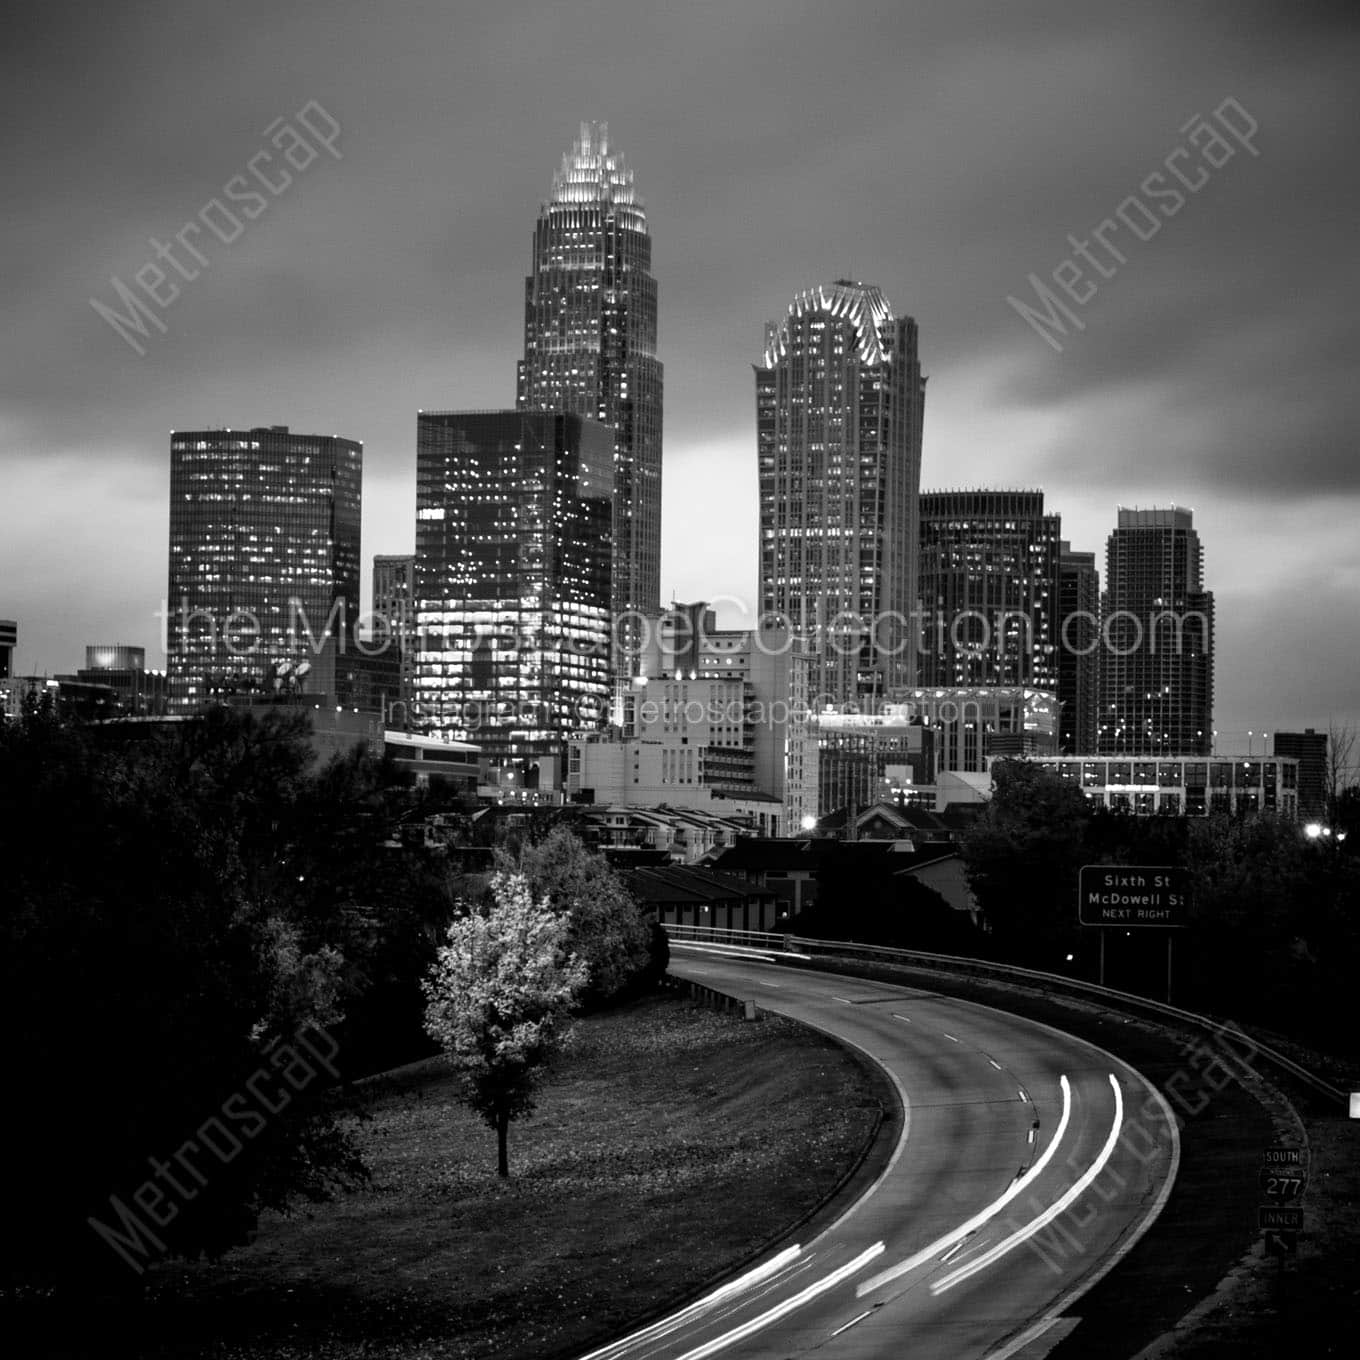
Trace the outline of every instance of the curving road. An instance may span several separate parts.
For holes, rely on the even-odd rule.
[[[592,1353],[589,1360],[701,1360],[710,1355],[778,1360],[815,1355],[820,1360],[1041,1356],[1077,1324],[1073,1301],[1121,1258],[1158,1214],[1170,1190],[1180,1156],[1175,1121],[1161,1096],[1132,1068],[1092,1045],[1031,1020],[927,991],[783,966],[672,942],[672,972],[758,1002],[761,1007],[809,1023],[862,1050],[887,1069],[907,1111],[902,1136],[884,1173],[838,1221],[813,1240],[773,1255],[747,1274],[661,1322]]]

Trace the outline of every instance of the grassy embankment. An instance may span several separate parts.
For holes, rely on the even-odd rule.
[[[881,1120],[880,1089],[855,1060],[823,1037],[775,1017],[753,1024],[696,1009],[669,995],[578,1023],[573,1042],[543,1090],[536,1115],[511,1127],[511,1179],[495,1176],[495,1135],[456,1101],[448,1069],[436,1058],[367,1082],[368,1115],[359,1131],[374,1178],[370,1189],[294,1215],[266,1218],[256,1241],[215,1267],[163,1268],[147,1306],[113,1326],[142,1356],[293,1357],[495,1357],[500,1360],[580,1353],[698,1288],[765,1245],[822,1202],[860,1157]]]

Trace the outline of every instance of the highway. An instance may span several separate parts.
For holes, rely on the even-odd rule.
[[[1116,1263],[1152,1223],[1169,1193],[1180,1155],[1175,1121],[1161,1096],[1132,1068],[1092,1045],[1031,1020],[932,992],[734,957],[673,941],[671,971],[812,1025],[856,1047],[887,1069],[905,1108],[902,1135],[883,1173],[837,1221],[813,1239],[773,1251],[746,1274],[674,1315],[593,1352],[589,1360],[701,1360],[714,1354],[749,1360],[870,1360],[1042,1356],[1076,1325],[1078,1296]]]

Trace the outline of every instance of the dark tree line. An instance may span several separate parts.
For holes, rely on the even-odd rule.
[[[335,1112],[336,1082],[435,1051],[424,1029],[423,980],[457,908],[454,886],[441,858],[385,845],[399,817],[422,798],[391,764],[359,750],[317,766],[305,737],[305,716],[282,709],[263,718],[223,707],[181,725],[174,735],[136,741],[62,721],[48,708],[32,705],[21,720],[0,725],[0,958],[11,1179],[3,1269],[7,1281],[99,1276],[117,1283],[160,1255],[215,1256],[249,1238],[261,1212],[363,1182],[365,1169]],[[621,940],[625,961],[592,977],[599,1002],[628,989],[628,968],[646,966],[648,935],[630,898],[622,936],[584,902],[575,909],[572,931],[583,940]],[[585,891],[593,866],[573,861],[571,883]],[[541,879],[554,871],[541,852],[534,864]]]
[[[1263,1023],[1327,1044],[1353,1042],[1349,999],[1360,964],[1360,857],[1355,839],[1310,839],[1298,824],[1268,813],[1200,818],[1138,816],[1092,807],[1074,785],[1032,763],[1008,760],[995,766],[993,797],[962,847],[971,886],[981,908],[986,932],[979,951],[1007,961],[1093,977],[1099,932],[1077,925],[1077,873],[1083,864],[1175,865],[1188,869],[1194,895],[1190,925],[1174,933],[1176,1001]],[[1159,930],[1111,931],[1107,943],[1117,984],[1158,996],[1165,983],[1165,933]],[[1338,826],[1343,830],[1356,790],[1338,799]]]

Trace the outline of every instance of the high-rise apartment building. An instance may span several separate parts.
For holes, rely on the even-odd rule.
[[[284,425],[238,430],[175,431],[171,438],[169,577],[166,607],[166,644],[171,712],[185,713],[214,698],[298,691],[336,697],[339,658],[351,651],[359,605],[362,444],[335,436],[294,434]]]
[[[1073,551],[1068,541],[1060,541],[1058,599],[1055,640],[1057,652],[1058,697],[1060,705],[1060,753],[1067,755],[1093,754],[1096,750],[1099,699],[1098,686],[1100,654],[1100,588],[1094,553]]]
[[[762,617],[808,640],[813,658],[812,693],[817,701],[838,704],[876,702],[915,680],[915,636],[911,621],[917,602],[917,520],[925,380],[921,375],[916,322],[896,315],[878,287],[842,280],[798,293],[781,320],[767,324],[763,364],[755,366],[760,512],[759,594]]]
[[[13,674],[13,653],[17,645],[17,623],[12,620],[0,619],[0,681],[9,680]]]
[[[397,729],[412,730],[416,717],[414,709],[417,653],[415,625],[415,554],[401,555],[375,555],[373,561],[372,592],[372,616],[375,640],[396,657],[399,679],[399,691],[396,708],[388,714],[388,726]]]
[[[609,697],[611,487],[614,467],[614,434],[604,425],[579,415],[522,411],[421,412],[418,421],[416,556],[417,710],[423,729],[452,739],[476,742],[499,765],[560,757],[565,736],[603,724]]]
[[[1058,682],[1055,608],[1058,591],[1059,516],[1045,513],[1042,491],[961,490],[924,493],[920,496],[920,590],[922,609],[920,684],[925,687],[1017,686],[1056,690]]]
[[[1099,754],[1209,755],[1212,743],[1214,598],[1202,584],[1202,548],[1191,510],[1174,507],[1163,509],[1119,509],[1117,526],[1108,539],[1099,682],[1100,706],[1097,742]]]
[[[600,421],[614,431],[612,498],[612,611],[654,614],[659,609],[661,512],[663,371],[657,356],[657,284],[651,273],[651,242],[643,203],[622,155],[610,147],[607,124],[582,123],[579,138],[554,176],[550,197],[541,207],[534,235],[532,269],[525,282],[524,358],[518,363],[518,408],[527,411],[565,411]]]

